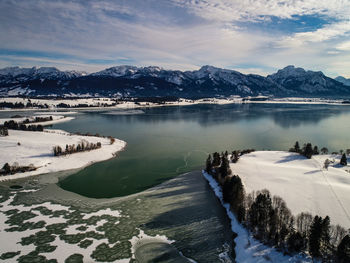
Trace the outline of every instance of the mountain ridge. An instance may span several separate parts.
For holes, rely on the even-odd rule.
[[[324,96],[328,97],[337,96],[350,96],[350,87],[341,82],[326,76],[320,71],[312,71],[290,65],[266,77],[254,74],[244,74],[235,70],[218,68],[210,65],[203,66],[198,70],[189,71],[167,70],[156,66],[140,67],[124,65],[107,68],[90,74],[76,71],[61,71],[53,67],[30,68],[10,67],[0,69],[0,96],[13,96],[17,95],[30,96],[64,96],[68,97],[85,95],[86,96],[139,97],[161,97],[166,96],[190,98],[219,97],[228,97],[233,95],[246,96],[254,96],[261,95],[281,97],[292,96],[302,97],[307,96]]]
[[[346,78],[342,76],[339,76],[335,78],[336,81],[337,79],[337,81],[342,83],[347,86],[350,86],[350,78]]]

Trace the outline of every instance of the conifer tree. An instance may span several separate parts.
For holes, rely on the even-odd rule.
[[[264,239],[266,239],[268,232],[268,228],[270,220],[270,217],[272,209],[272,203],[271,199],[270,194],[267,190],[265,190],[258,194],[249,211],[249,218],[251,226],[253,226],[253,232],[256,229],[259,238]]]
[[[206,161],[206,172],[210,174],[212,171],[212,158],[210,154],[209,155]]]
[[[220,154],[218,152],[214,152],[216,153],[213,153],[213,159],[212,166],[215,167],[220,165]]]
[[[223,177],[224,178],[232,173],[229,165],[229,162],[226,156],[223,154],[221,157],[221,164],[219,169],[221,177]]]
[[[322,218],[318,216],[315,216],[313,220],[313,222],[310,229],[309,240],[309,251],[311,255],[313,258],[317,258],[321,257],[320,247],[321,247],[322,227]]]
[[[323,219],[319,216],[315,216],[310,229],[309,242],[309,251],[312,257],[315,258],[322,258],[326,261],[330,255],[331,251],[330,240],[330,221],[329,216],[327,216]]]
[[[347,164],[347,158],[345,153],[344,153],[341,158],[340,163],[341,165],[346,166]]]
[[[11,166],[7,163],[5,163],[2,169],[4,170],[6,174],[10,173],[11,170]]]
[[[311,159],[313,152],[312,145],[311,143],[307,143],[305,147],[304,153],[303,153],[305,157],[308,157],[306,158]]]
[[[235,163],[238,161],[239,157],[239,151],[236,150],[232,152],[231,159],[232,162]]]
[[[245,193],[243,184],[240,177],[236,175],[235,175],[231,177],[226,177],[226,178],[223,185],[223,198],[225,202],[230,203],[231,208],[236,215],[240,223],[244,218],[245,216],[244,200],[245,198]]]
[[[304,242],[304,238],[300,232],[295,231],[289,236],[287,242],[288,250],[291,252],[295,252],[297,253],[303,251],[305,248]]]
[[[346,235],[341,241],[338,246],[337,248],[336,255],[336,259],[338,263],[346,263],[350,262],[350,236],[348,235]]]
[[[300,152],[300,148],[299,143],[297,140],[294,146],[294,148],[295,152],[299,153]]]
[[[322,223],[321,228],[322,228],[321,232],[320,251],[321,255],[323,259],[327,259],[330,255],[331,254],[330,237],[330,220],[329,216],[326,216],[322,221]]]

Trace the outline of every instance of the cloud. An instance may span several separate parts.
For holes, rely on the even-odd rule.
[[[322,15],[332,17],[336,17],[339,19],[345,19],[349,17],[350,13],[350,2],[345,0],[335,0],[331,1],[327,0],[282,0],[284,1],[276,0],[212,0],[208,1],[204,0],[190,0],[186,1],[182,0],[174,0],[175,3],[179,5],[185,5],[196,15],[212,20],[225,22],[240,21],[244,20],[249,21],[260,21],[265,19],[269,16],[273,16],[281,18],[291,18],[296,15],[300,16],[305,15]]]
[[[310,43],[327,41],[340,36],[349,36],[350,30],[350,19],[349,21],[345,21],[328,25],[315,31],[304,32],[300,33],[296,33],[292,36],[288,36],[277,42],[281,47],[289,47],[287,46],[293,47],[302,45],[306,43]]]
[[[209,1],[195,0],[173,0],[163,1],[151,0],[115,1],[107,0],[97,1],[87,0],[83,1],[5,0],[0,3],[0,65],[20,65],[27,66],[56,65],[60,68],[94,71],[117,64],[132,64],[141,66],[156,65],[172,69],[195,69],[205,64],[242,70],[246,72],[267,74],[288,64],[294,64],[312,69],[321,70],[335,74],[335,69],[341,74],[346,73],[346,69],[341,67],[337,61],[348,59],[346,55],[340,57],[334,52],[345,52],[349,34],[350,1],[300,0],[275,1],[271,0],[213,0]],[[280,24],[291,29],[286,31],[270,30],[272,24]],[[300,16],[310,16],[323,22],[316,23],[308,17],[301,21]],[[298,25],[298,31],[289,24],[290,21]]]
[[[347,42],[342,42],[336,46],[337,51],[338,50],[345,51],[350,51],[350,41],[345,41]]]

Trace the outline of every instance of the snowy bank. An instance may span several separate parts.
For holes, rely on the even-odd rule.
[[[272,195],[277,195],[283,198],[294,216],[302,212],[308,212],[314,215],[324,216],[329,215],[332,224],[339,224],[343,227],[350,228],[350,173],[345,170],[350,170],[349,164],[347,167],[339,166],[339,160],[340,156],[326,155],[315,155],[310,159],[295,153],[279,151],[256,151],[242,156],[236,164],[230,164],[231,172],[240,176],[244,184],[247,193],[268,188]],[[324,162],[327,158],[334,161],[326,171],[323,167]]]
[[[28,176],[80,168],[90,164],[112,158],[116,152],[120,151],[125,147],[126,143],[116,139],[114,143],[110,145],[110,139],[100,137],[73,135],[61,130],[46,130],[43,132],[36,132],[13,130],[9,130],[9,136],[0,137],[0,146],[2,150],[0,153],[1,167],[6,163],[12,165],[15,161],[21,166],[33,164],[35,167],[39,167],[37,170],[33,171],[0,177],[0,181],[21,178]],[[83,140],[93,143],[101,142],[102,147],[98,149],[56,157],[53,154],[53,147],[59,145],[64,149],[66,144],[70,145],[77,144]]]
[[[228,216],[230,220],[232,232],[236,233],[238,235],[235,239],[236,247],[235,246],[236,257],[236,261],[242,263],[248,263],[287,262],[312,262],[311,258],[307,258],[303,255],[299,254],[292,256],[284,256],[283,253],[279,252],[275,249],[264,245],[260,242],[253,238],[251,234],[238,222],[235,216],[231,210],[229,204],[223,201],[223,195],[222,190],[220,186],[214,178],[203,170],[203,176],[208,182],[211,187],[225,209]]]

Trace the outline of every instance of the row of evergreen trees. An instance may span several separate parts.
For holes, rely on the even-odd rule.
[[[53,149],[54,156],[59,156],[63,155],[72,154],[74,153],[88,151],[101,148],[101,142],[93,143],[89,142],[85,140],[82,140],[81,142],[76,145],[75,144],[69,145],[67,144],[64,151],[62,149],[60,146],[54,146]]]
[[[232,151],[230,157],[227,151],[225,153],[221,153],[221,155],[217,152],[213,153],[213,156],[209,155],[206,161],[206,171],[211,171],[213,168],[216,175],[221,175],[222,179],[223,178],[232,173],[229,166],[229,158],[232,163],[236,163],[242,155],[250,153],[255,151],[255,149],[246,149],[242,150],[236,150]]]
[[[309,159],[311,159],[312,155],[316,155],[320,154],[320,152],[317,146],[312,147],[312,144],[310,143],[305,143],[301,149],[298,141],[297,141],[294,146],[294,147],[289,150],[291,152],[295,152],[300,154],[303,155]],[[325,154],[328,153],[328,149],[324,147],[321,150],[321,152]]]
[[[318,146],[314,146],[313,148],[311,143],[305,143],[301,149],[299,143],[297,140],[294,146],[295,147],[290,148],[289,152],[295,152],[300,154],[303,155],[309,159],[311,159],[312,155],[316,155],[320,154],[321,151],[322,154],[326,154],[328,153],[328,149],[326,147],[322,147],[320,151],[319,151]],[[346,166],[347,164],[347,159],[346,154],[350,155],[350,149],[348,149],[344,152],[343,150],[340,150],[340,154],[342,154],[342,156],[340,162],[341,165]],[[338,154],[337,152],[333,152],[332,154]]]
[[[46,104],[39,104],[33,103],[30,101],[26,102],[28,103],[16,102],[15,103],[9,102],[0,102],[0,108],[10,108],[19,109],[35,107],[40,108],[48,108],[50,107]]]
[[[335,226],[330,225],[330,218],[327,216],[323,218],[319,216],[312,217],[310,213],[301,213],[295,218],[291,213],[283,199],[277,196],[271,196],[268,190],[264,190],[246,195],[244,187],[241,178],[237,175],[233,175],[229,167],[229,157],[227,152],[223,154],[214,153],[212,159],[209,155],[206,165],[206,172],[210,174],[218,181],[222,188],[224,201],[229,204],[238,221],[248,228],[255,238],[268,245],[274,246],[281,251],[288,254],[304,252],[308,252],[313,258],[328,262],[337,262],[341,263],[350,262],[350,237],[346,230],[339,225]]]
[[[29,131],[43,131],[44,129],[42,125],[26,125],[22,123],[17,123],[16,121],[12,120],[8,121],[5,121],[3,126],[8,129],[18,130]]]
[[[26,124],[32,123],[43,122],[52,121],[53,119],[53,117],[52,116],[44,117],[37,117],[39,116],[35,117],[35,118],[31,120],[28,118],[26,119],[21,123]]]

